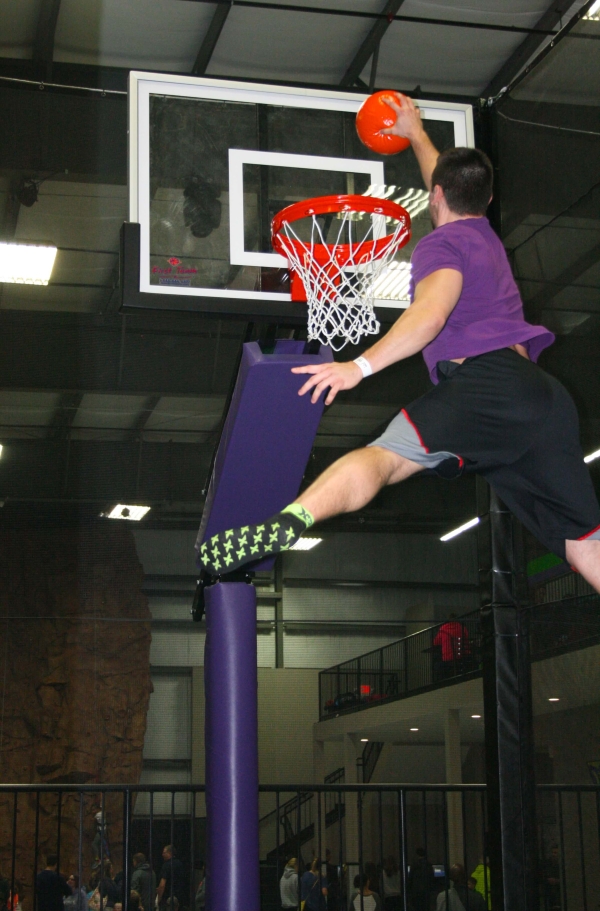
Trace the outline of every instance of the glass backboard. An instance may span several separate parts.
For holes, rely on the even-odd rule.
[[[412,148],[393,156],[376,155],[362,145],[355,131],[355,115],[366,95],[133,72],[130,76],[130,228],[139,223],[139,241],[128,249],[135,254],[135,279],[129,264],[124,305],[204,311],[212,313],[299,316],[303,307],[291,301],[288,263],[271,248],[270,223],[276,212],[294,202],[317,196],[343,194],[384,196],[401,203],[412,216],[412,239],[398,254],[376,291],[376,307],[394,309],[407,306],[410,255],[415,243],[431,229],[426,192]],[[457,145],[473,145],[472,109],[469,105],[419,101],[426,129],[440,150]],[[331,217],[324,230],[335,233],[336,226]]]

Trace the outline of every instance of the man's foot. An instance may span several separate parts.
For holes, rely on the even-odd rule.
[[[313,516],[305,509],[298,504],[292,504],[262,523],[224,531],[214,535],[200,546],[199,558],[202,568],[215,575],[221,575],[232,572],[246,564],[289,549],[314,522]]]

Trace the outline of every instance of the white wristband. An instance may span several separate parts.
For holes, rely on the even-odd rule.
[[[358,366],[361,371],[363,378],[370,376],[373,372],[372,366],[368,360],[364,356],[360,356],[352,361]]]

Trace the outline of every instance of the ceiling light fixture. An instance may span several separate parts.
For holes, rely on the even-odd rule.
[[[472,717],[470,718],[475,719],[480,719],[481,717],[481,715],[479,714],[474,714],[470,716]]]
[[[300,537],[296,542],[289,550],[302,551],[309,551],[322,542],[323,538],[313,537]]]
[[[45,286],[49,283],[57,252],[57,247],[49,245],[24,244],[0,242],[0,282],[25,284]]]
[[[419,731],[419,728],[415,727],[410,728],[411,733],[412,732],[416,732]]]
[[[151,507],[139,505],[135,505],[117,504],[108,514],[101,514],[107,518],[135,521],[139,521],[150,511]]]
[[[361,738],[361,742],[368,742],[368,738]]]
[[[600,449],[597,450],[584,457],[584,461],[585,463],[589,463],[595,460],[600,458]]]
[[[600,0],[598,0],[589,9],[586,14],[583,18],[588,20],[593,19],[600,19]]]
[[[480,521],[479,517],[475,517],[477,518],[472,519],[455,529],[440,537],[440,541],[445,542],[459,535],[465,531],[477,525]]]
[[[560,701],[559,697],[551,697],[547,700],[550,702],[558,702]]]

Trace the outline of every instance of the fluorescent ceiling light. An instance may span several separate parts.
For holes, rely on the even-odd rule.
[[[147,506],[135,505],[117,504],[106,516],[107,518],[128,520],[133,521],[139,521],[150,511],[151,507]]]
[[[57,247],[46,245],[22,244],[0,242],[0,282],[39,285],[43,286],[47,285],[51,275],[57,252]]]
[[[480,521],[479,517],[476,517],[444,535],[445,536],[440,537],[440,541],[444,542],[449,540],[457,536],[467,530],[477,525]]]
[[[597,450],[584,457],[584,462],[587,463],[591,462],[599,458],[600,458],[600,449]]]
[[[547,700],[551,702],[557,702],[561,700],[557,697],[551,697]]]
[[[411,733],[412,732],[416,732],[419,731],[419,728],[415,727],[410,728]]]
[[[312,549],[320,543],[322,542],[323,538],[313,537],[301,537],[293,546],[289,548],[290,550],[301,551],[307,551]]]
[[[600,18],[600,0],[597,0],[591,7],[583,18],[587,19],[596,19]]]
[[[475,714],[471,715],[471,718],[476,719],[480,719],[481,717],[482,716],[478,714]]]
[[[368,742],[368,738],[361,738],[361,742]]]
[[[3,450],[3,446],[1,443],[0,445],[0,458],[2,455]]]

